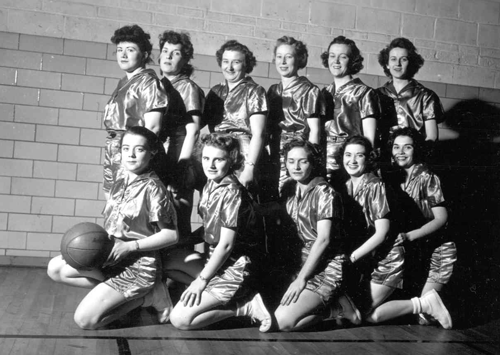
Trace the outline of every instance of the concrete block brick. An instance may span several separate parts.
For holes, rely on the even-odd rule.
[[[354,29],[356,20],[356,6],[350,5],[335,4],[323,2],[313,2],[311,5],[311,22],[318,25],[330,27],[334,27],[348,29]]]
[[[41,215],[62,215],[73,216],[75,211],[75,200],[72,198],[57,198],[37,197],[33,197],[31,211],[32,214]]]
[[[77,128],[61,127],[40,125],[37,127],[36,138],[36,142],[54,143],[67,144],[78,145],[80,142],[80,129]]]
[[[8,214],[6,213],[0,213],[0,230],[6,230],[7,228]]]
[[[86,41],[73,40],[69,39],[64,39],[64,43],[63,50],[64,55],[81,57],[101,59],[105,59],[107,51],[107,45],[103,43],[98,43]]]
[[[396,35],[400,33],[401,14],[396,12],[376,9],[372,8],[361,8],[357,10],[356,29],[364,31],[381,33],[384,34]]]
[[[436,18],[432,17],[415,15],[411,14],[403,14],[402,32],[403,36],[410,37],[422,38],[427,39],[434,39],[434,33]]]
[[[66,73],[85,74],[86,64],[86,59],[77,57],[69,56],[55,55],[47,54],[43,54],[42,59],[42,70],[55,72],[62,73]]]
[[[497,24],[499,23],[500,6],[499,2],[483,0],[461,0],[459,6],[459,18],[471,22]]]
[[[435,45],[436,50],[440,51],[455,52],[459,52],[459,45],[450,43],[436,42]],[[471,48],[473,47],[468,47]]]
[[[354,30],[345,30],[344,34],[345,36],[346,37],[353,40],[360,40],[358,39],[366,40],[369,38],[369,34],[367,32],[363,32]]]
[[[256,76],[263,77],[267,78],[269,75],[269,68],[270,64],[266,62],[262,61],[258,61],[256,66],[255,66],[250,74],[252,76]],[[273,66],[275,65],[273,64],[272,64]]]
[[[425,15],[448,18],[458,18],[459,8],[459,4],[460,0],[442,0],[438,1],[430,0],[420,0],[416,2],[416,12]]]
[[[499,89],[485,88],[479,88],[479,99],[491,103],[500,103],[500,91]]]
[[[110,95],[113,93],[117,86],[119,82],[119,79],[109,78],[105,78],[104,90],[104,94],[106,95]]]
[[[100,164],[100,155],[101,153],[99,148],[89,147],[70,146],[64,145],[59,145],[58,160],[60,162],[82,163],[93,164]]]
[[[313,34],[331,35],[331,31],[332,32],[330,27],[321,26],[313,25],[308,25],[307,28],[307,32]]]
[[[14,108],[15,106],[11,104],[1,104],[0,102],[0,121],[13,121],[14,119]]]
[[[451,109],[456,105],[462,101],[460,100],[454,99],[442,98],[441,101],[442,104],[445,111],[445,112],[450,110]]]
[[[55,186],[55,181],[51,180],[31,178],[12,178],[12,194],[18,195],[33,196],[54,196]]]
[[[107,199],[104,193],[103,188],[103,184],[101,183],[98,185],[100,186],[99,191],[99,198],[97,198],[101,201],[106,201]],[[103,222],[99,223],[102,225],[105,223]]]
[[[62,74],[62,90],[73,91],[88,93],[97,93],[102,94],[104,91],[104,78],[88,76],[68,74]]]
[[[302,33],[299,38],[305,43],[309,46],[314,46],[327,48],[329,44],[333,39],[331,35],[322,35],[316,34]]]
[[[195,18],[203,18],[204,16],[204,11],[200,9],[195,9],[186,7],[182,7],[181,6],[177,7],[177,14],[183,16]]]
[[[76,200],[76,208],[75,215],[85,217],[102,217],[102,212],[105,206],[105,201],[82,200]]]
[[[256,18],[252,17],[243,16],[235,15],[233,14],[231,17],[231,22],[237,23],[245,25],[255,26],[256,24]]]
[[[436,34],[435,38],[440,41],[458,43],[462,44],[475,45],[476,43],[478,32],[478,28],[477,24],[469,23],[461,21],[441,18],[436,19]]]
[[[261,2],[251,2],[243,0],[235,0],[231,1],[218,1],[212,2],[211,10],[219,12],[224,12],[234,14],[243,14],[249,16],[259,16],[261,13]]]
[[[0,140],[0,157],[8,158],[12,158],[13,157],[14,145],[14,141]]]
[[[78,165],[77,176],[77,180],[80,181],[94,182],[101,183],[103,180],[103,167],[100,165],[96,165],[80,164]],[[99,187],[98,190],[102,190]]]
[[[97,7],[87,4],[55,0],[43,0],[43,11],[45,12],[85,17],[95,18],[97,15]]]
[[[459,62],[459,56],[458,52],[437,51],[435,57],[438,61],[453,64],[458,64]]]
[[[223,73],[216,73],[212,72],[210,78],[210,86],[211,88],[216,85],[222,83],[224,83],[224,79],[225,80],[222,74]]]
[[[68,38],[78,40],[108,43],[111,35],[113,34],[116,29],[120,27],[120,22],[106,19],[94,19],[66,16],[65,31],[65,38]]]
[[[20,69],[16,72],[18,73],[17,81],[17,85],[21,86],[37,88],[60,89],[61,85],[61,74],[57,73],[49,72],[34,70],[28,70]]]
[[[381,0],[383,1],[378,0],[372,5],[382,9],[387,9],[400,12],[414,12],[417,0]]]
[[[205,18],[211,20],[213,20],[221,22],[230,22],[231,20],[231,14],[225,13],[216,12],[212,11],[207,11],[205,15]]]
[[[57,181],[56,184],[55,197],[69,198],[92,199],[94,200],[97,199],[98,193],[98,183],[83,182],[77,181]]]
[[[359,73],[359,74],[356,75],[362,82],[368,86],[373,88],[377,88],[378,86],[378,76],[376,75]]]
[[[437,51],[434,49],[422,48],[421,47],[419,51],[418,51],[421,55],[426,61],[436,61],[437,59]]]
[[[33,177],[40,178],[48,179],[65,180],[75,180],[76,178],[77,164],[65,163],[50,162],[38,161],[34,161]]]
[[[494,87],[494,83],[495,79],[491,74],[491,68],[476,67],[458,66],[458,65],[453,67],[454,69],[453,82],[458,84],[482,87]]]
[[[8,23],[8,10],[6,9],[0,9],[0,31],[7,31],[8,29],[7,25]]]
[[[333,78],[329,72],[326,68],[321,69],[317,68],[313,68],[307,67],[305,76],[311,81],[317,85],[321,88],[332,83],[333,82]]]
[[[184,16],[157,13],[155,14],[153,24],[163,26],[167,24],[171,27],[180,29],[195,30],[201,31],[204,30],[204,19],[186,17]]]
[[[107,132],[104,130],[82,129],[81,128],[80,137],[80,144],[84,146],[88,146],[103,147],[107,136]]]
[[[30,213],[31,197],[26,196],[4,195],[0,195],[0,212],[17,213]]]
[[[39,70],[42,59],[42,54],[34,52],[27,52],[15,50],[7,49],[0,49],[0,66],[3,67],[19,68],[26,69],[32,69]]]
[[[292,31],[304,33],[307,31],[308,26],[304,24],[289,22],[283,22],[282,26],[283,30],[290,31]]]
[[[417,49],[423,47],[427,48],[432,49],[436,47],[436,43],[435,41],[420,39],[415,39],[414,43],[417,48]]]
[[[121,7],[126,8],[128,8],[138,10],[146,10],[150,9],[150,5],[158,5],[156,4],[152,4],[148,2],[141,2],[133,0],[121,0],[120,3]]]
[[[11,85],[16,85],[16,76],[17,70],[13,68],[6,68],[0,67],[0,84]]]
[[[275,1],[263,2],[262,7],[262,17],[266,18],[270,18],[292,22],[309,23],[309,13],[310,11],[309,2],[298,2],[291,6],[290,2],[286,0],[277,0]],[[321,24],[315,21],[311,22]]]
[[[454,73],[453,66],[446,63],[442,63],[431,61],[427,61],[417,74],[416,77],[417,80],[427,80],[427,81],[444,83],[453,82]]]
[[[232,23],[225,23],[208,20],[207,27],[207,31],[211,32],[224,33],[229,33],[232,35],[242,35],[253,36],[254,32],[254,26],[241,25]]]
[[[42,6],[41,1],[37,0],[33,1],[34,0],[3,0],[2,2],[2,6],[9,8],[20,9],[33,10],[38,11],[36,10],[41,10]]]
[[[10,194],[11,192],[11,184],[12,178],[8,177],[0,177],[0,194]],[[0,214],[0,221],[2,218],[3,214]],[[0,224],[0,229],[5,229],[1,227],[1,222]]]
[[[309,57],[308,60],[308,67],[319,68],[323,69],[323,66],[321,60],[321,54],[326,50],[322,48],[314,46],[308,46]]]
[[[120,68],[115,60],[113,61],[108,60],[92,59],[87,59],[86,71],[86,75],[102,77],[108,77],[115,78],[119,79],[125,76],[125,74]],[[112,47],[114,51],[116,47]]]
[[[465,54],[461,53],[460,55],[459,53],[459,64],[464,65],[470,66],[474,66],[478,65],[478,61],[479,57],[477,55],[471,54]]]
[[[29,51],[46,53],[63,54],[63,39],[59,38],[50,37],[42,36],[36,36],[21,34],[19,44],[19,49]]]
[[[109,100],[109,96],[107,95],[102,95],[85,93],[84,95],[83,104],[83,109],[89,111],[97,111],[103,113],[106,105]]]
[[[6,257],[12,258],[9,265],[25,267],[24,266],[34,267],[32,266],[38,267],[42,267],[46,266],[49,260],[48,259],[50,253],[45,251],[32,251],[26,250],[12,249],[6,251]]]
[[[201,32],[190,31],[192,36],[191,38],[193,45],[197,52],[195,59],[201,55],[207,55],[212,56],[213,60],[216,64],[214,56],[216,52],[225,41],[226,39],[224,35]]]
[[[259,62],[265,62],[270,63],[273,57],[273,52],[275,41],[270,41],[262,39],[247,37],[234,36],[233,38],[246,45],[250,48],[255,56]]]
[[[44,143],[40,143],[26,142],[16,141],[14,148],[14,157],[21,159],[30,159],[47,161],[55,161],[57,158],[57,145],[53,144]]]
[[[64,36],[64,31],[65,17],[58,15],[40,12],[36,12],[17,10],[9,10],[9,31],[13,32],[26,33],[37,35],[53,37],[58,37],[60,38]]]
[[[102,120],[103,112],[96,112],[88,111],[74,110],[60,109],[59,116],[59,124],[62,126],[68,126],[86,128],[101,128],[102,124]]]
[[[198,85],[203,88],[205,87],[209,87],[210,83],[210,72],[205,71],[195,70],[191,78]]]
[[[487,47],[491,48],[500,49],[500,41],[498,40],[500,37],[500,26],[485,25],[479,24],[479,30],[478,43],[479,47]]]
[[[75,225],[79,223],[88,222],[95,223],[95,218],[74,217],[62,216],[54,216],[53,219],[53,228],[52,232],[55,233],[64,233],[69,229]]]
[[[0,31],[0,48],[14,49],[18,49],[19,47],[19,39],[20,35],[16,33],[4,32]],[[5,24],[8,22],[4,22]]]
[[[426,81],[421,80],[420,82],[421,84],[435,92],[440,98],[446,97],[447,84],[443,83],[434,82]]]
[[[17,140],[34,141],[35,125],[27,124],[12,122],[0,122],[0,139]]]
[[[2,246],[2,248],[6,248],[6,249],[10,248],[19,249],[26,249],[26,233],[15,232],[5,231],[0,231],[0,242]]]
[[[500,50],[496,49],[487,48],[467,47],[463,48],[463,52],[465,52],[468,54],[474,54],[478,55],[480,50],[480,55],[481,57],[485,57],[500,58]],[[473,48],[475,48],[476,52],[473,51]],[[471,51],[469,53],[468,49],[469,50]],[[461,48],[462,50],[462,45]]]
[[[256,28],[255,31],[255,37],[261,38],[268,39],[272,41],[276,41],[279,38],[285,35],[291,36],[295,38],[299,39],[300,33],[293,33],[289,31],[287,31],[283,29],[276,29],[260,28]],[[273,48],[274,50],[274,45]]]
[[[41,89],[40,92],[40,101],[39,99],[40,106],[53,107],[73,109],[81,109],[83,105],[83,94],[65,91],[57,91],[53,90]]]
[[[496,58],[482,57],[480,58],[479,59],[479,65],[483,67],[487,67],[493,69],[500,69],[500,59]]]
[[[54,251],[59,251],[61,244],[62,234],[42,233],[27,233],[27,239],[26,248],[29,250],[34,250],[41,251],[39,250]]]
[[[12,176],[31,177],[33,173],[33,162],[28,160],[6,159],[0,159],[0,175],[7,176]]]
[[[113,7],[108,7],[102,6],[98,8],[98,12],[97,16],[103,18],[107,18],[116,20],[121,21],[137,23],[146,23],[148,24],[152,22],[152,12],[126,9]]]
[[[276,80],[274,79],[267,78],[261,77],[253,77],[253,78],[257,84],[258,84],[261,86],[267,91],[271,85],[276,84]]]
[[[257,18],[256,21],[256,28],[266,28],[277,29],[281,28],[281,21],[278,21],[273,19],[269,19]]]
[[[446,87],[447,87],[446,92],[446,98],[461,99],[474,99],[478,98],[479,94],[479,88],[470,86],[457,85],[451,84],[447,84]]]
[[[16,105],[15,110],[15,115],[14,119],[16,122],[31,123],[35,124],[58,125],[58,109],[48,108],[36,106],[30,106]]]

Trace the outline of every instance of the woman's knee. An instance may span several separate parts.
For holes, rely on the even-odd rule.
[[[170,315],[170,320],[172,325],[176,328],[182,330],[187,330],[191,329],[191,322],[187,315],[182,311],[180,311],[174,307],[171,314]]]
[[[295,328],[296,322],[288,316],[287,317],[287,312],[286,312],[279,309],[275,312],[276,323],[280,331],[287,332],[291,331]]]
[[[93,330],[97,328],[98,328],[99,321],[97,317],[93,314],[90,312],[84,310],[80,310],[79,307],[75,312],[74,316],[74,320],[77,325],[82,329],[87,330]]]
[[[47,275],[53,280],[57,282],[61,282],[61,271],[62,267],[66,264],[62,256],[59,255],[51,259],[48,264],[47,269]]]

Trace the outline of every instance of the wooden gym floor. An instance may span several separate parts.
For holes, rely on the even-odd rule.
[[[232,321],[212,329],[196,331],[179,331],[169,324],[159,325],[153,315],[144,309],[138,310],[120,324],[102,330],[92,331],[80,330],[73,321],[74,310],[87,291],[54,283],[46,276],[44,268],[0,267],[0,355],[15,354],[59,354],[63,355],[80,354],[116,355],[135,354],[239,354],[331,354],[335,353],[354,354],[500,354],[500,318],[490,319],[482,324],[460,326],[448,331],[441,328],[402,324],[340,328],[326,322],[314,331],[291,333],[272,332],[262,335],[250,322]]]

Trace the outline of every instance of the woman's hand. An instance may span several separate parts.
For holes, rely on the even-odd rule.
[[[197,277],[182,294],[180,300],[185,307],[191,307],[195,305],[198,306],[201,301],[201,295],[207,284],[207,281]]]
[[[123,259],[129,254],[136,249],[135,246],[135,241],[126,242],[120,239],[115,239],[113,248],[111,252],[103,266],[103,267],[107,266],[111,266],[116,264]]]
[[[394,246],[400,246],[404,244],[405,242],[410,240],[408,234],[409,233],[399,233],[394,244]]]
[[[306,281],[302,279],[298,278],[292,282],[289,286],[280,303],[280,304],[284,306],[288,306],[291,303],[295,303],[298,299],[301,293],[304,289],[306,285]]]

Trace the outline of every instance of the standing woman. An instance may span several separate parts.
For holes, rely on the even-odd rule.
[[[398,127],[408,127],[413,128],[420,132],[427,141],[436,141],[438,137],[438,124],[444,120],[444,111],[439,98],[433,91],[425,87],[412,78],[424,64],[424,60],[411,41],[405,38],[396,38],[385,48],[380,51],[378,60],[385,73],[391,80],[377,90],[380,95],[383,110],[382,133],[385,142],[390,131]]]
[[[217,85],[212,88],[207,96],[204,114],[204,123],[209,125],[210,132],[223,132],[232,134],[239,139],[242,153],[245,157],[244,168],[237,173],[238,178],[243,186],[248,187],[252,182],[256,182],[257,169],[264,144],[268,106],[265,89],[256,83],[247,74],[251,73],[256,64],[256,59],[248,47],[234,40],[228,40],[216,53],[217,62],[221,69],[226,82]]]
[[[167,97],[153,69],[145,69],[146,63],[152,63],[151,55],[152,47],[149,34],[145,33],[142,28],[136,25],[122,27],[116,30],[110,41],[116,45],[116,56],[119,67],[127,74],[121,79],[106,106],[104,116],[104,124],[108,133],[105,150],[104,173],[104,182],[103,189],[107,197],[109,197],[109,191],[121,166],[120,143],[122,137],[127,128],[135,126],[144,126],[156,134],[160,133],[162,116],[167,106]]]
[[[161,82],[169,98],[169,107],[163,119],[162,130],[160,138],[164,143],[167,158],[161,169],[167,170],[168,182],[168,188],[174,195],[174,203],[178,212],[179,231],[182,237],[191,234],[191,223],[190,219],[193,202],[193,193],[195,188],[202,190],[205,180],[198,162],[192,158],[194,147],[199,135],[205,97],[203,91],[195,82],[189,79],[195,69],[189,62],[193,57],[194,50],[189,34],[170,31],[165,31],[159,38],[160,55],[159,62],[162,76]]]
[[[339,169],[339,164],[335,159],[336,154],[344,142],[350,137],[357,135],[365,136],[374,147],[376,142],[377,122],[380,117],[380,106],[376,92],[365,84],[358,78],[353,78],[363,67],[363,58],[355,42],[343,36],[337,36],[330,44],[327,51],[321,55],[324,67],[328,69],[333,76],[334,82],[323,90],[327,106],[327,114],[325,128],[326,133],[327,173],[329,179],[335,188],[339,188],[340,176],[335,171]]]
[[[308,58],[308,52],[305,44],[291,37],[283,36],[277,40],[274,50],[274,59],[277,70],[281,77],[281,82],[270,87],[267,93],[270,107],[268,123],[270,137],[271,159],[274,162],[280,159],[279,187],[280,192],[284,182],[288,179],[284,156],[279,154],[286,143],[293,139],[299,138],[315,144],[320,144],[321,136],[321,119],[325,113],[325,103],[319,88],[303,76],[298,76],[298,71],[306,67]]]

